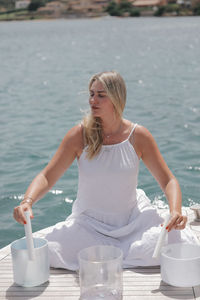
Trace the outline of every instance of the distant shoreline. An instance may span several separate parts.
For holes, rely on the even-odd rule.
[[[109,14],[105,13],[100,13],[96,14],[92,13],[84,14],[77,14],[73,13],[65,14],[60,13],[62,14],[57,15],[53,13],[49,15],[50,14],[40,14],[40,13],[36,11],[34,12],[30,12],[27,10],[15,10],[17,11],[0,12],[0,21],[17,21],[36,20],[49,20],[66,19],[70,20],[71,19],[85,19],[98,18],[106,16],[109,16]]]
[[[110,16],[110,15],[106,13],[98,14],[81,14],[83,15],[76,14],[72,14],[56,16],[52,15],[41,15],[36,12],[27,12],[27,11],[22,13],[18,12],[4,12],[0,12],[0,21],[25,21],[36,20],[34,21],[41,20],[47,21],[50,20],[56,20],[63,19],[67,20],[84,19],[92,19],[105,17],[122,19],[123,18],[129,18],[150,17],[156,17],[158,16],[154,16],[154,11],[152,10],[146,10],[142,11],[140,16],[136,17],[126,16]],[[167,13],[164,14],[157,17],[198,17],[198,15],[194,15],[190,10],[187,14],[183,14]]]

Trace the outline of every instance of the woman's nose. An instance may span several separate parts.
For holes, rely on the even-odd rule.
[[[90,97],[90,102],[93,103],[97,103],[98,101],[98,97],[95,95],[94,95]]]

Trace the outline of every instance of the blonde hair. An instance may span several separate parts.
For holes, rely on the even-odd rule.
[[[94,75],[90,80],[89,85],[89,90],[96,79],[102,84],[107,95],[109,97],[113,104],[116,117],[122,117],[123,112],[126,102],[126,86],[124,81],[120,74],[115,71],[110,71],[106,72],[102,72]],[[84,139],[87,146],[87,159],[91,159],[98,154],[100,150],[103,143],[102,126],[101,120],[99,117],[95,117],[90,113],[83,119],[84,133]]]

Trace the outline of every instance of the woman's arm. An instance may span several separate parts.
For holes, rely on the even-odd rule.
[[[29,186],[25,194],[24,199],[19,206],[15,207],[13,215],[14,217],[19,223],[24,224],[26,221],[24,211],[29,210],[32,218],[33,218],[32,209],[32,205],[46,194],[70,166],[76,157],[80,156],[80,154],[83,148],[82,127],[78,125],[68,131],[68,132],[62,141],[54,156],[45,168],[34,178],[32,182]]]
[[[182,215],[181,206],[182,208],[182,199],[181,190],[179,184],[177,180],[168,167],[162,156],[154,139],[150,132],[142,126],[137,126],[135,130],[134,139],[134,146],[139,158],[141,158],[146,166],[157,181],[165,194],[168,201],[171,215],[171,218],[169,222],[167,228],[169,232],[173,228],[178,229],[184,229],[188,218]]]

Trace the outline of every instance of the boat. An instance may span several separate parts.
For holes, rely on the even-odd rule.
[[[54,300],[78,300],[80,296],[79,279],[78,272],[71,271],[63,269],[59,269],[51,268],[49,281],[39,286],[30,288],[26,288],[19,286],[13,282],[12,260],[11,258],[10,245],[0,249],[0,299],[21,300],[35,299]],[[159,267],[137,267],[139,268],[123,269],[123,300],[138,300],[147,299],[151,300],[178,299],[200,299],[200,285],[198,286],[186,288],[180,288],[171,286],[162,281]],[[200,223],[197,219],[194,209],[188,207],[183,209],[188,218],[188,225],[195,234],[198,240],[200,241]],[[34,237],[42,237],[52,228],[49,227],[34,233]]]

